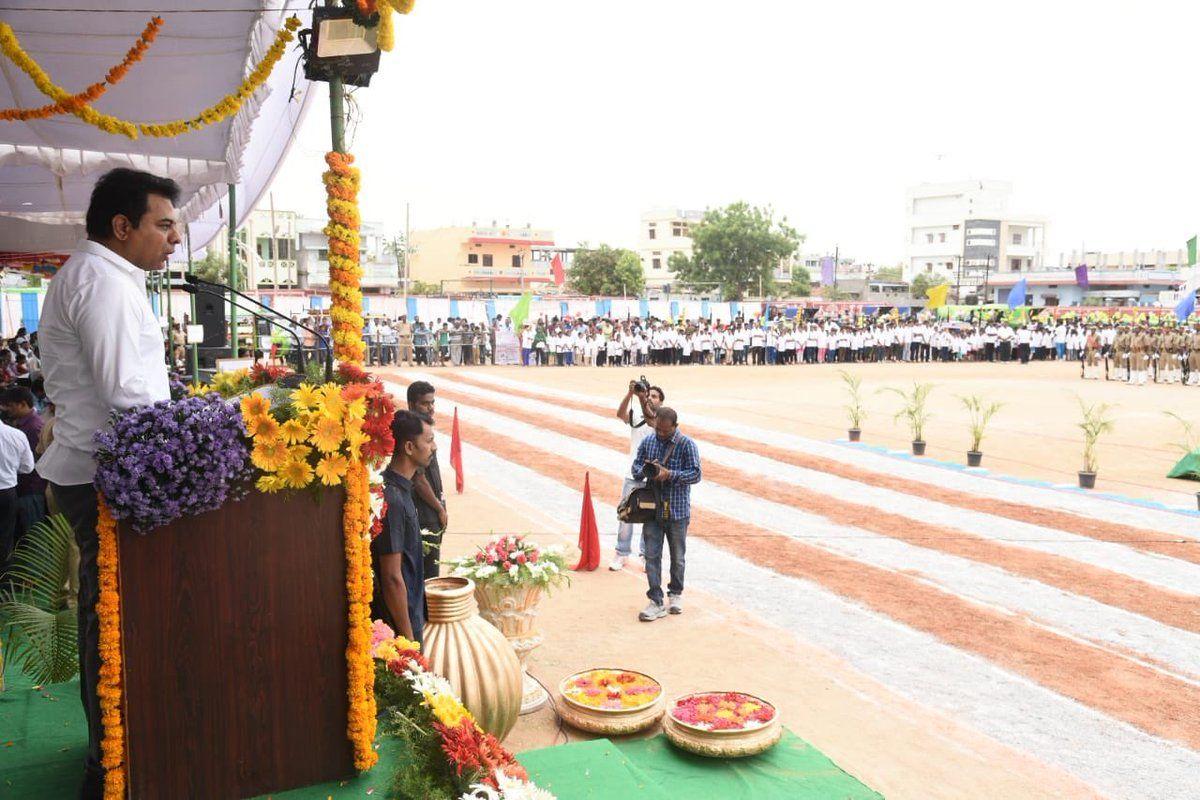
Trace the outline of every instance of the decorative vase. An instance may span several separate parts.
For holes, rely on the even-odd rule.
[[[922,456],[925,454],[926,442],[922,440],[914,440],[912,443],[912,454],[918,456]]]
[[[1087,489],[1094,489],[1097,473],[1095,472],[1079,471],[1078,474],[1079,487]]]
[[[861,435],[861,429],[855,427],[848,430],[848,435],[849,441],[854,442],[859,442]]]
[[[510,643],[520,663],[522,679],[522,698],[519,713],[523,715],[540,709],[549,699],[549,695],[543,687],[527,673],[527,661],[529,654],[542,643],[543,637],[536,627],[537,608],[542,596],[542,588],[538,586],[522,587],[485,585],[481,583],[475,586],[475,598],[478,603],[480,616],[500,630]]]
[[[972,450],[967,452],[967,463],[969,467],[979,467],[982,459],[983,452]]]
[[[426,580],[428,620],[424,629],[422,650],[433,672],[447,679],[481,728],[502,740],[516,723],[522,697],[522,677],[521,666],[512,646],[502,633],[479,615],[474,594],[475,586],[471,580],[459,577],[440,577]]]

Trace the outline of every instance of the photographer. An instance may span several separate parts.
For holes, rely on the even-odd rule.
[[[615,415],[631,428],[631,459],[636,458],[642,440],[653,434],[656,414],[664,399],[663,389],[649,385],[644,376],[639,380],[630,382],[629,387]],[[614,571],[620,571],[631,554],[631,545],[635,524],[619,522],[616,553],[608,569]],[[639,482],[628,476],[624,481],[621,500],[624,501]],[[644,557],[644,544],[639,541],[639,556]],[[631,402],[636,396],[638,403]]]
[[[643,527],[649,604],[639,615],[640,621],[653,621],[665,615],[682,613],[681,595],[683,590],[687,530],[690,520],[690,486],[701,481],[701,465],[697,447],[693,441],[679,432],[676,411],[663,405],[657,409],[654,426],[655,435],[646,437],[640,444],[632,465],[632,475],[656,483],[660,488],[660,500],[654,521],[645,523]],[[664,606],[661,584],[662,549],[665,539],[670,548],[670,579],[668,585],[668,606]]]

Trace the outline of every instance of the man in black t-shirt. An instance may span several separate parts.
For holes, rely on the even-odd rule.
[[[425,578],[437,577],[439,572],[440,547],[443,533],[447,527],[448,519],[439,464],[435,452],[426,468],[417,471],[413,481],[412,493],[421,529],[427,532],[424,540],[427,546],[423,561]],[[430,425],[434,425],[435,388],[427,381],[416,381],[407,388],[407,403],[410,411],[425,419]]]
[[[393,457],[384,473],[384,491],[388,509],[384,517],[383,530],[371,543],[372,564],[375,580],[372,604],[372,617],[386,622],[399,634],[420,644],[426,617],[421,535],[412,493],[412,476],[427,466],[436,449],[432,427],[412,412],[402,410],[395,414],[391,427],[395,443]]]

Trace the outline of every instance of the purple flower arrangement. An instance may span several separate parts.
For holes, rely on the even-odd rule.
[[[248,491],[253,473],[240,410],[215,394],[161,402],[113,415],[111,429],[97,432],[97,471],[95,481],[117,519],[130,521],[136,531],[142,534],[180,518],[217,509],[227,501],[241,499]]]

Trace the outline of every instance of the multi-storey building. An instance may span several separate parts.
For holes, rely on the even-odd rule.
[[[641,219],[637,251],[641,259],[647,288],[660,289],[664,286],[673,283],[674,276],[670,269],[669,261],[672,254],[681,253],[690,257],[692,250],[691,228],[699,224],[703,217],[703,211],[672,208],[651,210],[641,215]]]
[[[919,273],[943,277],[957,288],[959,295],[973,294],[997,272],[1027,271],[1042,268],[1045,250],[1046,220],[1036,217],[1011,215],[1007,209],[1012,187],[1008,182],[975,180],[949,183],[923,184],[909,189],[906,198],[907,233],[904,279],[910,281]]]
[[[251,289],[326,289],[329,284],[328,240],[323,231],[327,219],[303,217],[291,211],[256,209],[246,219],[239,233],[241,245],[239,251],[241,268],[246,270],[247,284]],[[386,234],[381,223],[364,221],[360,229],[360,263],[363,269],[362,288],[367,291],[389,292],[400,289],[400,273],[391,238]]]
[[[534,286],[543,287],[552,282],[551,265],[556,250],[552,231],[525,226],[501,226],[493,222],[491,226],[447,227],[412,232],[409,280],[440,284],[448,291],[510,291]],[[569,259],[564,259],[564,270],[569,266]]]

